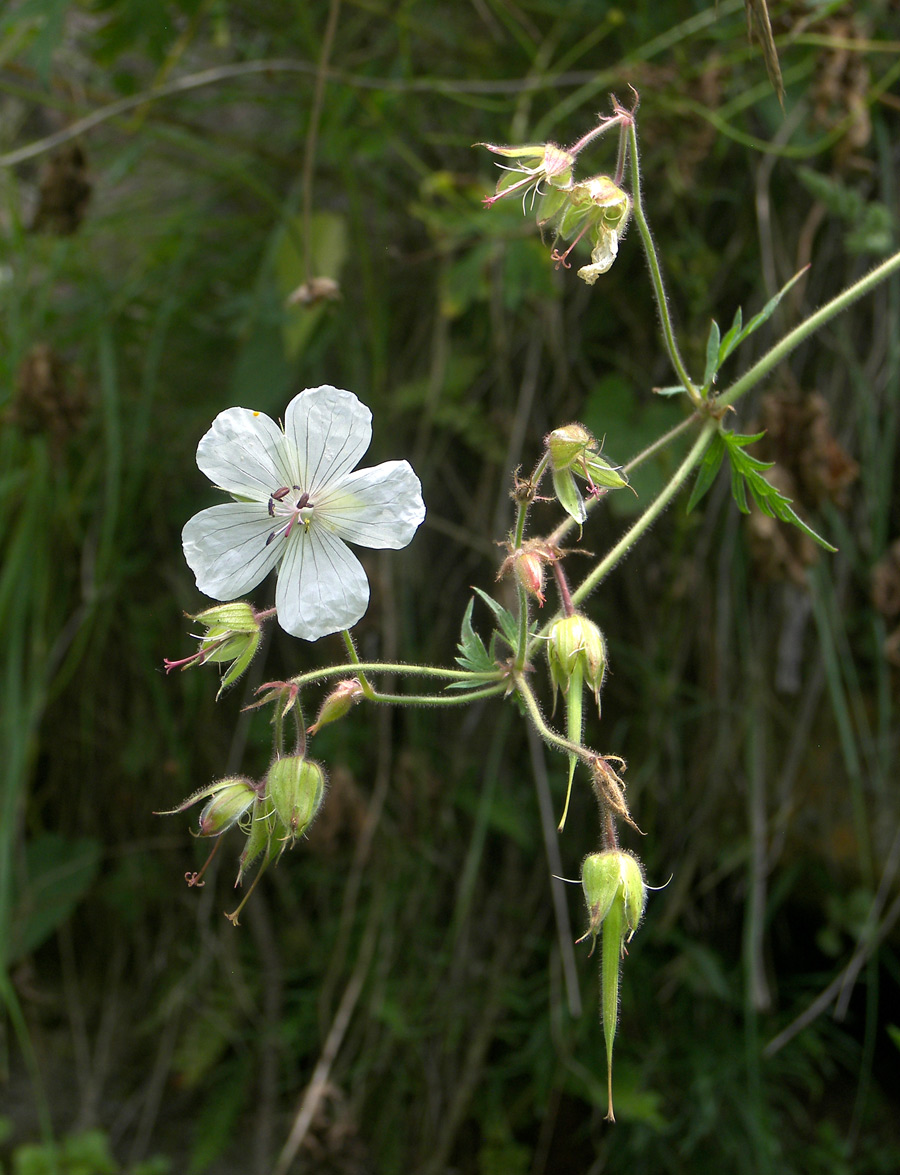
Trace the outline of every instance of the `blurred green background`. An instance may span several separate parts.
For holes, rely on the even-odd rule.
[[[278,416],[296,390],[326,382],[353,389],[375,414],[371,462],[406,456],[422,478],[429,519],[407,551],[364,554],[373,601],[357,632],[363,656],[450,662],[472,584],[491,591],[511,517],[510,470],[534,463],[547,430],[579,418],[624,462],[683,414],[651,389],[672,383],[636,232],[593,291],[551,263],[532,221],[513,200],[482,210],[498,172],[477,142],[575,141],[631,85],[639,91],[644,193],[689,367],[701,370],[709,322],[755,312],[802,265],[811,269],[722,375],[731,379],[782,332],[897,247],[900,11],[887,0],[770,6],[785,88],[782,111],[739,1],[603,4],[581,0],[309,0],[11,0],[0,9],[0,949],[0,1166],[11,1175],[390,1173],[525,1175],[614,1172],[891,1173],[900,1168],[898,669],[900,662],[900,504],[894,477],[900,364],[900,286],[896,277],[799,350],[734,419],[741,431],[769,430],[760,448],[800,512],[841,549],[833,558],[730,503],[725,476],[693,515],[679,501],[590,603],[609,640],[611,672],[588,741],[628,760],[629,804],[645,836],[627,835],[658,891],[625,965],[615,1067],[617,1126],[607,1125],[597,961],[571,942],[585,929],[580,890],[552,883],[540,797],[560,808],[566,775],[500,701],[452,712],[359,709],[315,740],[332,785],[317,827],[260,885],[237,932],[226,920],[240,840],[226,840],[203,890],[183,884],[205,855],[184,818],[154,816],[226,771],[264,772],[271,747],[265,714],[241,712],[255,684],[341,657],[336,637],[311,647],[276,634],[242,683],[216,704],[214,670],[164,677],[161,661],[191,652],[189,613],[204,606],[179,550],[182,523],[217,497],[194,464],[195,445],[217,412],[236,403]],[[669,453],[588,523],[582,546],[601,554],[675,465]],[[598,843],[595,803],[582,781],[559,844],[566,877]],[[312,216],[313,271],[339,282],[341,299],[307,307],[287,301],[303,279],[304,203]],[[584,166],[612,170],[612,147],[602,139]]]

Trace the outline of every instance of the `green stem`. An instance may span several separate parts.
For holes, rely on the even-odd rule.
[[[279,704],[274,707],[272,718],[273,732],[273,744],[276,757],[282,757],[284,752],[284,739],[283,735],[284,727],[284,710],[282,705]]]
[[[488,677],[466,671],[443,670],[437,667],[381,663],[364,663],[360,661],[350,633],[345,629],[342,634],[351,662],[367,700],[379,703],[406,705],[461,705],[473,700],[494,696],[506,689],[506,681],[498,681],[499,673]],[[387,672],[449,677],[453,680],[487,681],[493,683],[483,688],[456,695],[401,695],[381,693],[370,684],[365,675],[365,669],[377,672]],[[298,686],[322,676],[346,671],[346,666],[338,666],[308,673],[292,679]]]
[[[357,670],[357,675],[364,694],[367,698],[371,699],[374,691],[367,679],[363,670],[351,635],[348,630],[342,630],[341,634],[348,651],[348,654],[351,662]]]
[[[692,427],[701,419],[697,414],[692,414],[644,449],[622,467],[622,471],[627,475]],[[559,546],[567,533],[576,526],[575,520],[568,515],[548,537],[547,541],[550,545]],[[601,501],[605,499],[605,495],[588,498],[584,504],[588,513]]]
[[[516,578],[518,615],[517,646],[515,660],[515,669],[521,673],[526,663],[529,620],[529,605],[528,594],[517,574]],[[520,499],[517,504],[517,513],[516,524],[513,542],[513,550],[518,551],[523,545],[528,508],[528,503]]]
[[[664,448],[683,433],[699,422],[700,418],[697,414],[692,414],[650,444],[622,467],[622,471],[627,475]]]
[[[700,407],[704,401],[700,392],[691,380],[679,351],[671,320],[659,261],[642,205],[640,172],[636,130],[633,120],[629,129],[631,154],[633,166],[633,214],[640,233],[651,274],[651,279],[660,316],[666,348],[678,376],[695,406]]]
[[[446,706],[463,705],[476,700],[496,696],[506,691],[507,687],[506,681],[480,689],[475,689],[462,693],[448,695],[384,694],[371,688],[364,694],[368,700],[379,703],[402,705],[415,705]]]
[[[585,762],[591,768],[595,757],[589,749],[562,736],[550,728],[544,720],[533,692],[525,679],[522,675],[516,675],[515,680],[516,689],[525,706],[531,720],[540,737],[550,746],[569,755],[573,755]]]
[[[747,393],[798,346],[815,332],[892,274],[900,270],[900,252],[898,252],[827,303],[787,334],[765,355],[714,401],[718,409],[727,408]]]
[[[649,528],[678,492],[693,470],[700,462],[718,426],[718,421],[707,420],[692,447],[664,489],[619,541],[589,574],[572,594],[572,602],[577,607],[598,585]],[[545,635],[548,623],[539,635]]]

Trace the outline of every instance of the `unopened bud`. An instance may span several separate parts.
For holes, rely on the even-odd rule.
[[[543,590],[545,566],[556,562],[561,558],[559,549],[542,540],[529,540],[516,549],[511,543],[506,546],[510,553],[499,569],[497,578],[500,579],[512,571],[520,585],[542,605],[546,602]]]
[[[362,686],[358,678],[352,678],[338,683],[332,692],[324,699],[314,724],[308,728],[307,733],[313,736],[323,726],[342,718],[364,694]]]
[[[550,459],[555,495],[566,511],[580,526],[586,520],[585,504],[572,475],[577,475],[587,481],[590,494],[596,496],[603,490],[625,487],[628,483],[622,472],[600,455],[600,446],[591,433],[582,425],[574,423],[552,431],[545,440]]]
[[[552,470],[568,469],[590,446],[596,447],[595,437],[583,426],[577,422],[552,430],[546,439]]]
[[[324,772],[319,764],[302,756],[289,756],[276,759],[270,768],[266,778],[265,794],[278,819],[285,828],[291,841],[302,835],[310,826],[320,807],[324,796],[325,782]]]

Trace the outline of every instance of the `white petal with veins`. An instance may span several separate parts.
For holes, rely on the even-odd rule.
[[[352,393],[326,385],[297,394],[286,409],[284,432],[266,415],[235,407],[220,413],[198,446],[198,466],[217,485],[241,500],[204,509],[185,525],[182,536],[185,556],[201,591],[223,602],[247,593],[278,565],[276,600],[279,624],[290,633],[311,641],[348,627],[364,614],[370,593],[362,566],[344,541],[374,548],[400,549],[408,544],[426,514],[419,481],[407,461],[390,461],[369,469],[351,472],[371,441],[371,413]]]

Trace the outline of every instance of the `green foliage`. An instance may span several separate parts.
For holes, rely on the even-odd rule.
[[[460,639],[458,646],[458,656],[454,659],[461,667],[476,673],[481,672],[488,673],[493,672],[496,667],[483,642],[472,626],[472,614],[475,601],[473,597],[469,602],[463,617]],[[460,688],[466,683],[452,683],[448,688]]]
[[[745,447],[761,439],[764,433],[743,436],[723,429],[714,438],[702,462],[688,505],[689,511],[698,503],[711,486],[726,454],[731,467],[732,495],[742,513],[750,513],[747,497],[748,489],[758,509],[768,516],[793,525],[826,550],[834,553],[837,549],[820,536],[798,517],[791,507],[791,501],[762,476],[763,471],[773,468],[774,463],[762,461],[745,452]]]
[[[102,1130],[91,1130],[68,1136],[59,1143],[39,1144],[23,1144],[14,1151],[12,1159],[12,1175],[121,1175],[167,1175],[171,1168],[168,1160],[158,1157],[140,1162],[124,1170],[112,1156],[107,1136]]]

